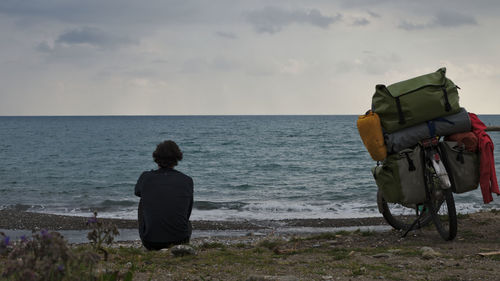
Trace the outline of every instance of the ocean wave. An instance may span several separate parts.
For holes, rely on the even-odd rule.
[[[239,210],[244,207],[247,203],[236,201],[219,202],[205,201],[195,201],[193,205],[194,205],[193,208],[199,210],[215,210],[219,209],[230,210]]]
[[[10,205],[4,205],[0,206],[0,210],[6,210],[17,211],[22,212],[30,210],[30,209],[35,206],[24,204],[14,204]]]
[[[126,182],[117,182],[105,184],[101,183],[97,184],[94,188],[99,190],[102,189],[110,189],[126,187],[132,187],[136,184],[135,183],[134,181],[130,181]]]
[[[230,141],[225,141],[221,143],[219,144],[223,146],[236,145],[240,145],[241,143],[235,140],[228,140]]]
[[[255,186],[253,186],[249,184],[238,184],[236,185],[232,184],[228,187],[230,187],[230,189],[234,189],[243,191],[244,190],[248,190]]]
[[[361,217],[376,216],[380,215],[375,203],[371,204],[329,204],[316,205],[305,203],[294,203],[270,202],[264,202],[260,203],[249,203],[236,212],[233,210],[214,209],[210,210],[201,210],[197,209],[193,211],[191,219],[194,220],[275,220],[305,218],[344,218]]]
[[[99,206],[106,207],[117,207],[122,206],[126,207],[133,206],[138,204],[138,202],[130,200],[116,200],[106,199],[99,204]]]
[[[255,163],[254,168],[263,169],[278,169],[282,167],[280,164],[274,163],[267,163],[265,164],[256,164]]]
[[[293,202],[287,202],[285,205],[284,202],[274,201],[268,201],[266,202],[256,202],[246,205],[244,209],[249,211],[256,212],[261,212],[266,213],[271,212],[275,213],[294,212],[309,212],[318,211],[324,208],[307,203]]]

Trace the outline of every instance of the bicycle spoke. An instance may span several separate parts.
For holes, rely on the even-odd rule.
[[[446,190],[442,190],[443,196],[444,198],[436,200],[432,200],[433,217],[433,221],[435,225],[437,230],[441,236],[445,240],[453,240],[457,233],[457,222],[455,206],[452,191],[448,189]]]
[[[412,230],[420,228],[429,224],[431,220],[431,217],[428,212],[424,209],[420,207],[419,210],[419,214],[423,212],[423,215],[418,218],[416,209],[418,207],[414,204],[406,205],[395,203],[390,203],[386,201],[383,197],[382,193],[379,191],[377,195],[377,202],[382,214],[389,225],[398,230],[409,230],[412,226]],[[418,219],[416,223],[415,222]]]

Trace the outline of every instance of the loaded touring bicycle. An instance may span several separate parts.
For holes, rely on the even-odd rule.
[[[409,169],[413,169],[418,172],[419,179],[411,179],[417,181],[421,188],[418,192],[419,202],[412,203],[404,202],[395,203],[388,200],[384,194],[383,190],[379,189],[377,193],[377,203],[379,210],[387,222],[396,229],[404,231],[403,236],[405,236],[409,231],[423,227],[433,222],[438,232],[444,240],[450,240],[454,239],[457,233],[457,219],[455,205],[450,181],[442,160],[442,153],[439,147],[439,138],[435,138],[423,140],[417,147],[415,157],[420,158],[418,162],[419,167],[409,165]]]
[[[357,125],[362,140],[371,156],[378,164],[371,170],[378,188],[377,201],[379,211],[391,226],[403,232],[403,237],[410,231],[433,223],[443,240],[453,240],[457,233],[457,217],[453,193],[462,193],[476,189],[479,184],[479,156],[477,152],[478,141],[470,119],[478,117],[458,105],[458,87],[446,75],[446,69],[441,67],[438,71],[386,86],[377,84],[372,100],[372,109],[358,118]]]

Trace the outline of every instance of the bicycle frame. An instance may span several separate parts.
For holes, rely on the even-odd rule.
[[[390,209],[389,205],[383,197],[383,193],[378,195],[377,203],[381,212],[388,223],[396,229],[400,229],[404,231],[403,238],[412,230],[418,229],[433,221],[438,232],[444,240],[451,240],[455,238],[457,230],[456,211],[453,196],[451,190],[451,184],[446,169],[441,160],[441,153],[438,146],[439,142],[439,137],[428,139],[419,142],[422,148],[422,163],[424,170],[424,177],[426,200],[420,204],[415,204],[411,206],[400,205],[407,208],[415,210],[415,220],[409,224],[394,215]],[[440,214],[441,211],[445,211],[445,215]]]

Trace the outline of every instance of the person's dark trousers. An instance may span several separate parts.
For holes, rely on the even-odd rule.
[[[148,250],[160,250],[165,248],[169,248],[175,245],[185,244],[189,243],[192,232],[192,226],[190,221],[188,224],[188,237],[185,239],[177,241],[169,242],[150,242],[142,239],[142,243],[144,247]]]

